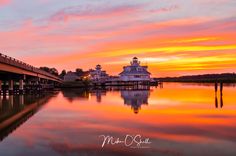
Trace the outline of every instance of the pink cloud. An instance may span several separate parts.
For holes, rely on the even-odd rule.
[[[179,8],[179,6],[177,5],[172,5],[168,7],[164,7],[156,9],[149,10],[150,13],[159,13],[170,12],[175,10]]]
[[[12,1],[10,0],[0,0],[0,6],[4,6],[10,3]]]
[[[97,58],[101,62],[108,62],[113,59],[119,61],[124,58],[133,57],[130,55],[136,55],[140,57],[146,57],[139,52],[142,48],[141,52],[150,57],[163,57],[161,58],[176,56],[190,56],[199,57],[203,55],[219,55],[230,51],[222,51],[194,52],[186,52],[166,53],[165,51],[149,52],[149,49],[165,47],[192,46],[206,46],[235,44],[234,38],[235,34],[235,18],[217,20],[211,17],[199,17],[172,19],[161,21],[146,21],[145,15],[164,13],[168,13],[179,9],[177,5],[149,10],[142,6],[136,5],[135,6],[125,5],[126,6],[109,7],[105,7],[97,9],[92,7],[87,7],[81,8],[76,6],[65,8],[56,12],[51,16],[43,20],[43,24],[38,24],[34,19],[26,21],[18,28],[0,32],[0,48],[8,53],[5,53],[36,66],[41,66],[43,65],[56,67],[60,70],[64,68],[68,70],[72,70],[78,67],[86,69],[91,68],[97,63]],[[122,65],[110,67],[110,65],[102,64],[104,68],[109,72],[114,73],[122,70]],[[151,71],[153,71],[167,68],[163,66],[150,66]],[[130,54],[128,50],[136,51]],[[40,0],[43,2],[47,2],[47,0]]]
[[[102,8],[98,10],[94,8],[89,6],[85,8],[85,9],[78,6],[74,6],[76,7],[70,7],[60,10],[51,16],[50,19],[52,21],[66,21],[70,19],[77,18],[75,19],[86,18],[106,18],[116,16],[125,15],[129,13],[134,13],[141,7],[139,6],[122,6],[110,8]]]

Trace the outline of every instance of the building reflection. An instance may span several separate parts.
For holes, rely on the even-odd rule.
[[[218,106],[218,83],[215,83],[214,88],[215,86],[215,107],[218,108],[218,107],[222,108],[223,106],[223,85],[224,87],[223,83],[221,83],[219,84],[220,88],[220,106]]]
[[[92,96],[96,96],[96,100],[98,103],[102,102],[102,96],[106,96],[106,94],[107,90],[105,88],[102,88],[98,89],[93,89],[90,91],[91,95]]]
[[[95,97],[97,103],[101,103],[102,102],[102,98],[106,96],[108,91],[109,92],[116,91],[120,92],[125,105],[129,105],[131,107],[135,114],[137,114],[141,108],[141,105],[148,105],[148,99],[150,95],[150,86],[142,86],[138,85],[140,86],[115,86],[91,88],[86,90],[84,89],[63,89],[62,92],[63,96],[70,102],[72,102],[75,100],[89,100],[91,96],[92,97]]]
[[[63,95],[69,102],[73,102],[75,100],[88,100],[89,98],[89,90],[87,89],[79,89],[73,88],[75,89],[71,88],[68,88],[70,89],[63,89],[61,90]]]
[[[70,102],[73,102],[75,100],[89,100],[90,95],[91,96],[95,96],[98,103],[102,102],[102,96],[106,96],[107,89],[105,88],[92,88],[90,89],[63,89],[62,92],[63,96]]]
[[[121,94],[122,99],[124,100],[124,104],[130,106],[131,108],[134,112],[136,114],[140,111],[141,107],[141,105],[148,105],[148,99],[150,95],[150,86],[145,86],[138,85],[134,86],[110,86],[98,88],[94,88],[90,90],[91,96],[96,96],[96,101],[100,103],[101,101],[102,103],[102,97],[105,96],[106,96],[107,91],[119,91]]]
[[[142,105],[148,105],[148,99],[150,95],[150,89],[146,89],[148,88],[144,89],[137,89],[129,90],[131,89],[125,90],[121,90],[121,96],[124,100],[124,104],[130,106],[131,106],[131,108],[134,112],[136,115],[140,110]]]
[[[41,107],[42,106],[47,103],[52,96],[54,94],[50,93],[46,93],[48,94],[25,95],[8,95],[0,96],[0,140],[2,140],[15,130],[22,124],[35,114]]]

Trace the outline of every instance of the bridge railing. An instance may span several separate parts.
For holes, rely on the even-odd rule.
[[[28,64],[14,58],[8,56],[1,53],[0,54],[0,62],[6,64],[10,65],[26,70],[30,71],[43,75],[59,80],[61,80],[60,78],[54,75],[40,69]]]

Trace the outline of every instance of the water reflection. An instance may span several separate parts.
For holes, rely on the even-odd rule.
[[[124,100],[124,104],[127,105],[131,106],[131,107],[135,114],[137,114],[141,108],[141,105],[148,105],[148,99],[150,95],[150,90],[121,90],[121,96]]]
[[[220,83],[220,108],[224,107],[223,106],[223,83]],[[215,83],[215,107],[218,108],[218,93],[217,95],[218,91],[218,83]]]
[[[8,95],[0,96],[0,140],[2,140],[15,130],[18,127],[36,113],[43,105],[47,103],[52,96],[52,94],[45,94],[25,95]]]
[[[76,100],[89,100],[90,97],[95,97],[97,103],[101,103],[102,101],[102,97],[103,97],[107,96],[107,92],[118,91],[124,101],[124,105],[126,105],[130,106],[134,113],[137,114],[141,109],[141,105],[148,105],[148,99],[150,95],[150,87],[148,86],[128,86],[130,87],[124,86],[114,86],[110,87],[105,87],[86,89],[63,89],[62,92],[63,96],[70,102],[72,102]]]
[[[102,96],[103,97],[107,96],[107,92],[117,91],[120,93],[121,97],[124,101],[124,105],[126,105],[130,106],[134,113],[137,114],[141,110],[141,106],[144,105],[148,105],[148,100],[150,96],[150,92],[151,90],[149,86],[142,86],[138,85],[140,86],[120,86],[104,87],[85,89],[63,89],[62,92],[64,97],[68,99],[68,101],[72,102],[75,100],[89,100],[90,97],[96,97],[96,102],[101,104],[102,100]],[[198,86],[214,86],[215,94],[214,104],[215,102],[215,108],[222,108],[223,106],[223,89],[224,85],[233,87],[236,85],[232,84],[214,83],[215,84],[207,83],[199,83]],[[198,84],[191,83],[187,83],[182,85],[196,85]],[[159,85],[159,89],[163,89],[163,83]],[[220,101],[218,101],[218,91],[219,91],[219,93]],[[218,86],[220,89],[218,90]]]
[[[35,115],[28,120],[29,116],[35,113],[34,111],[27,116],[18,120],[20,124],[12,124],[17,126],[13,127],[4,135],[1,130],[1,135],[7,136],[0,144],[0,155],[50,155],[54,156],[65,155],[161,155],[169,156],[178,155],[207,155],[211,156],[232,155],[236,155],[236,109],[235,102],[236,88],[225,84],[218,84],[216,92],[215,84],[165,83],[163,88],[143,88],[121,87],[96,88],[92,89],[71,89],[63,90],[51,98],[46,96],[36,97],[39,95],[10,96],[1,97],[0,103],[1,119],[5,121],[13,116],[17,116],[23,112],[39,108],[33,106],[37,101],[45,99],[46,106],[42,101],[43,108]],[[121,138],[127,134],[135,135],[140,134],[145,138],[149,138],[152,143],[149,149],[132,149],[122,146],[106,146],[102,150],[99,136],[103,134]],[[10,114],[15,111],[8,117],[2,114]],[[14,133],[9,134],[14,130]],[[215,105],[218,107],[216,110]],[[22,123],[27,120],[23,125]]]
[[[226,87],[232,87],[232,88],[236,87],[236,84],[232,83],[220,83],[222,82],[218,83],[217,82],[215,83],[184,83],[181,85],[186,86],[197,86],[212,87],[213,85],[214,89],[214,100],[215,108],[223,108],[224,104],[223,95],[223,88]]]
[[[116,86],[100,88],[93,88],[90,90],[91,96],[95,96],[98,103],[101,103],[102,101],[102,97],[107,95],[105,94],[110,91],[119,91],[123,100],[124,100],[124,105],[126,105],[130,106],[134,113],[136,114],[140,111],[141,107],[141,105],[148,105],[148,99],[150,95],[150,86],[147,86],[138,85],[134,86]]]
[[[87,89],[81,88],[83,89],[62,89],[61,91],[64,97],[70,102],[72,102],[76,100],[88,100],[89,98],[89,90]]]
[[[96,97],[96,101],[99,103],[103,102],[102,101],[102,96],[106,96],[106,94],[107,90],[104,88],[97,88],[99,89],[94,89],[90,90],[91,96],[95,96]]]

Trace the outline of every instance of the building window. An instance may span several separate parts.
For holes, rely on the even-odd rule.
[[[137,68],[137,71],[142,71],[142,68]]]

